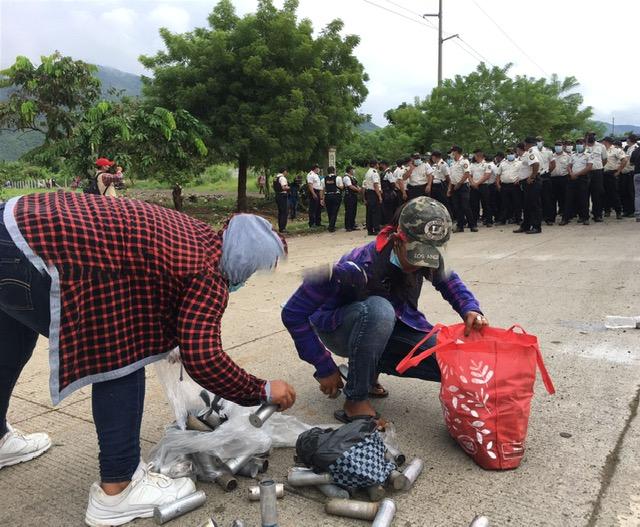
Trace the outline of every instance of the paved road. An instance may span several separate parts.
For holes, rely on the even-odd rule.
[[[513,235],[509,229],[497,228],[455,235],[448,252],[453,266],[475,293],[493,324],[504,327],[517,322],[539,337],[546,362],[557,387],[557,396],[547,396],[539,382],[532,409],[526,457],[519,469],[505,473],[486,472],[476,467],[446,435],[435,384],[389,377],[383,379],[392,396],[376,405],[381,412],[395,422],[404,452],[425,459],[425,472],[411,493],[397,495],[398,514],[394,526],[465,526],[478,512],[490,516],[493,526],[640,526],[640,419],[637,415],[640,392],[640,331],[612,331],[603,329],[604,316],[611,314],[640,315],[640,224],[610,221],[605,224],[548,228],[539,236]],[[18,385],[10,411],[10,421],[25,431],[47,430],[55,445],[46,455],[32,463],[0,470],[0,526],[81,526],[88,489],[97,474],[97,447],[91,416],[90,389],[83,389],[53,409],[48,396],[47,342],[43,339]],[[336,403],[320,397],[310,366],[300,362],[279,320],[279,306],[295,288],[302,268],[335,259],[351,247],[366,241],[362,233],[337,233],[294,239],[290,243],[291,258],[276,274],[254,278],[243,290],[233,295],[223,328],[224,343],[234,358],[246,368],[266,378],[284,377],[298,389],[298,402],[291,412],[309,423],[329,423]],[[238,517],[253,525],[259,525],[258,505],[246,502],[244,492],[225,494],[213,485],[200,485],[209,496],[206,506],[171,525],[194,527],[211,514],[225,527]],[[362,525],[366,523],[325,516],[320,495],[312,491],[288,496],[280,504],[280,524],[287,527],[312,525],[335,526]],[[161,436],[171,417],[152,368],[147,368],[148,388],[143,428],[145,454]],[[425,287],[420,304],[432,322],[456,323],[456,316],[431,287]],[[290,449],[275,453],[270,474],[282,479],[293,458]],[[141,527],[153,525],[147,520],[135,523]]]

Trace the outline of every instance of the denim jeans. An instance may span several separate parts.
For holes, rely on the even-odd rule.
[[[49,294],[51,283],[49,276],[41,274],[15,245],[11,239],[2,220],[5,205],[0,204],[0,438],[7,433],[6,418],[11,395],[22,370],[32,355],[39,334],[48,336],[50,319]],[[130,480],[140,461],[140,429],[144,400],[145,379],[143,367],[125,377],[94,384],[92,390],[93,415],[100,448],[99,457],[102,482],[117,482]]]
[[[355,302],[344,307],[342,324],[333,332],[318,332],[319,337],[331,352],[348,359],[349,373],[344,392],[347,399],[351,401],[362,401],[369,399],[369,392],[379,372],[398,376],[395,367],[426,334],[414,329],[396,319],[395,311],[389,301],[379,296],[372,296],[361,302]],[[410,369],[402,376],[440,382],[440,371],[433,355],[415,367]],[[421,346],[420,350],[425,350],[435,345],[437,337],[433,336]]]

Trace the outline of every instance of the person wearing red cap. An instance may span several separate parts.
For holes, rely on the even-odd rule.
[[[119,197],[115,186],[122,184],[123,180],[122,170],[114,174],[109,172],[109,169],[115,165],[115,162],[105,158],[98,158],[95,163],[97,168],[96,173],[97,193],[104,196],[115,197]]]

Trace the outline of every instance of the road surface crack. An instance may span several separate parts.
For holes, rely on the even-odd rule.
[[[593,506],[592,511],[586,527],[595,527],[599,519],[603,501],[608,491],[620,461],[620,456],[626,435],[632,423],[637,416],[640,403],[640,385],[635,396],[629,404],[630,413],[626,420],[625,425],[619,435],[614,448],[607,456],[604,466],[601,473],[601,484],[599,492]]]

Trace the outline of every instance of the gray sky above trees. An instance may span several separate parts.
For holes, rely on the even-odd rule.
[[[444,44],[444,78],[471,72],[482,57],[489,63],[501,66],[508,62],[515,63],[511,73],[540,77],[556,73],[561,77],[573,75],[579,80],[586,104],[594,106],[596,118],[610,122],[613,114],[617,124],[640,124],[640,100],[637,95],[640,75],[637,65],[639,40],[635,31],[640,15],[640,2],[632,1],[608,5],[596,0],[540,0],[533,2],[518,0],[445,0],[445,36],[458,32],[464,41],[452,40]],[[186,0],[164,1],[140,0],[0,0],[0,66],[7,67],[21,54],[35,60],[41,55],[58,50],[73,57],[134,73],[145,73],[137,58],[140,54],[153,54],[162,47],[157,28],[164,26],[175,32],[182,32],[203,25],[216,0]],[[419,18],[419,14],[437,11],[437,0],[300,0],[299,16],[311,18],[317,32],[332,18],[343,18],[346,32],[360,35],[361,43],[356,53],[370,75],[369,95],[361,111],[372,114],[374,123],[385,125],[384,111],[428,94],[437,81],[437,31]],[[255,10],[257,0],[234,0],[238,14]]]

